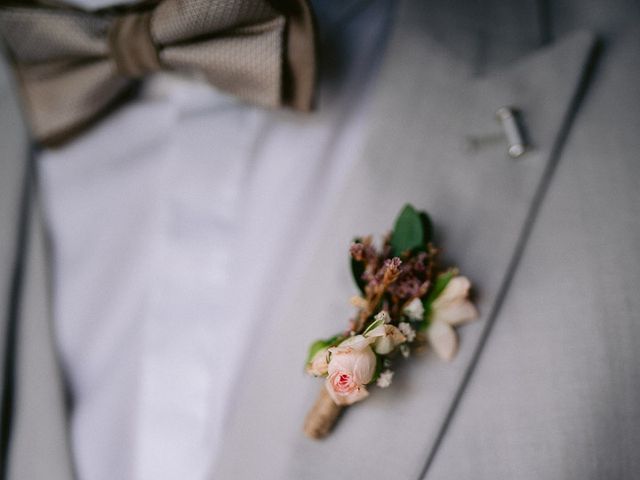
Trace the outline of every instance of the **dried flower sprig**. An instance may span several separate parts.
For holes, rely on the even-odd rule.
[[[312,375],[326,378],[325,387],[305,422],[305,433],[314,438],[320,438],[330,431],[342,408],[364,399],[369,395],[367,385],[375,383],[381,388],[389,388],[393,377],[393,359],[399,355],[406,358],[428,345],[443,360],[452,360],[459,346],[455,327],[477,318],[477,310],[469,299],[470,281],[461,275],[456,268],[442,269],[437,263],[438,250],[432,243],[432,224],[426,212],[418,212],[410,205],[406,205],[397,218],[392,232],[384,238],[380,249],[375,247],[371,236],[355,239],[350,247],[351,269],[361,295],[352,297],[351,302],[357,309],[346,331],[313,343],[310,347],[305,370]]]

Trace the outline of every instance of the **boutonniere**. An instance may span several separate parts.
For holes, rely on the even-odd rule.
[[[351,269],[360,294],[352,298],[351,302],[357,310],[350,322],[347,330],[326,339],[317,340],[310,345],[305,370],[311,375],[324,378],[324,387],[305,421],[305,433],[312,438],[321,438],[328,434],[343,408],[367,398],[371,386],[386,388],[392,384],[394,361],[431,348],[442,360],[452,360],[458,349],[457,327],[476,318],[477,310],[469,299],[470,281],[459,273],[457,268],[441,268],[437,263],[438,249],[432,244],[432,224],[426,212],[417,211],[410,205],[406,205],[397,218],[392,232],[383,238],[382,245],[377,248],[371,236],[356,238],[350,247]]]

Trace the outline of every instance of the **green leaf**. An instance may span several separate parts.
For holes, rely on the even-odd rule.
[[[322,350],[336,345],[340,343],[345,337],[342,335],[337,335],[327,339],[321,339],[313,342],[309,348],[306,363],[310,363],[318,352]]]
[[[430,320],[428,316],[425,314],[424,320],[416,324],[416,330],[422,332],[426,330],[430,324]]]
[[[413,208],[410,204],[406,204],[396,220],[392,234],[391,239],[392,252],[394,256],[399,256],[403,253],[419,247],[423,247],[425,243],[425,226],[423,218],[420,213]],[[424,214],[427,220],[426,214]]]
[[[452,278],[454,278],[458,273],[458,269],[454,268],[451,268],[446,271],[438,275],[435,280],[433,286],[428,294],[422,299],[424,310],[424,317],[423,321],[419,323],[418,328],[419,330],[424,331],[429,326],[432,306],[433,301],[442,293]]]
[[[365,270],[365,262],[355,260],[353,257],[350,257],[351,270],[353,278],[357,286],[362,293],[365,294],[365,290],[366,282],[361,278]],[[354,243],[361,243],[361,239],[358,238],[354,239]]]
[[[429,215],[426,212],[422,211],[419,214],[422,222],[423,228],[424,233],[423,244],[426,244],[432,241],[433,235],[433,224]]]
[[[437,276],[433,286],[432,290],[428,296],[432,301],[436,299],[444,290],[452,278],[458,274],[458,270],[455,268],[451,268],[446,271],[442,273]]]

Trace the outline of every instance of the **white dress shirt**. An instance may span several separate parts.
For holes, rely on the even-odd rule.
[[[160,73],[147,81],[142,95],[63,148],[43,152],[40,161],[47,219],[51,233],[54,257],[54,322],[58,345],[73,397],[71,428],[73,454],[79,478],[88,480],[139,479],[206,479],[214,464],[220,442],[224,442],[225,414],[244,361],[250,361],[250,341],[259,341],[260,326],[280,302],[286,301],[287,286],[295,283],[320,219],[330,210],[331,202],[360,151],[367,122],[368,91],[383,49],[392,11],[391,0],[317,1],[324,71],[320,79],[319,109],[311,115],[262,110],[242,103],[199,82]],[[76,1],[87,7],[104,6],[93,0]]]

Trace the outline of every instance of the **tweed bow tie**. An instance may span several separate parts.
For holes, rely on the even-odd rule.
[[[149,1],[130,7],[120,7],[91,13],[64,6],[8,2],[0,0],[0,26],[19,77],[25,100],[26,111],[35,139],[45,145],[60,143],[89,125],[130,93],[143,75],[162,69],[192,73],[200,72],[213,85],[246,101],[268,107],[285,106],[305,111],[311,108],[315,79],[315,38],[313,18],[306,0],[169,0]]]

